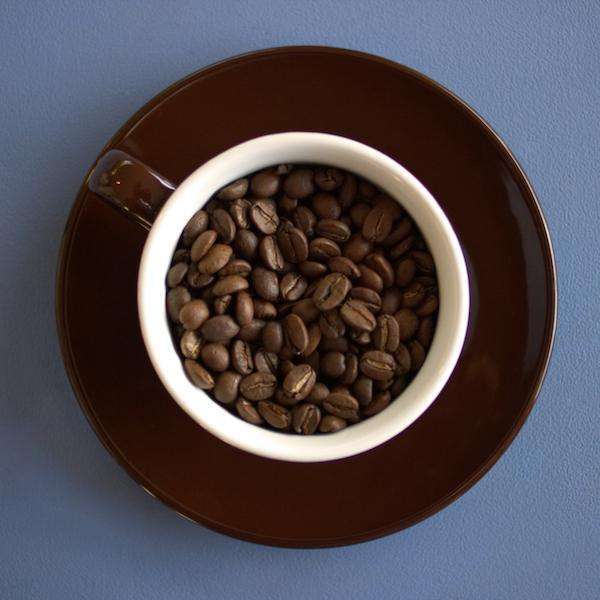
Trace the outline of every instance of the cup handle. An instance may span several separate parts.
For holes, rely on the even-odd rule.
[[[135,158],[122,151],[113,149],[107,152],[99,158],[89,175],[87,181],[88,188],[147,230],[150,229],[160,209],[174,190],[176,186],[151,168]]]

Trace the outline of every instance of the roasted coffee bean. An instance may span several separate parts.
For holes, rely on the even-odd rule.
[[[347,426],[347,422],[342,418],[332,415],[325,415],[321,420],[319,428],[319,431],[323,433],[333,433],[343,429]]]
[[[426,291],[424,287],[421,283],[417,282],[413,282],[404,291],[402,295],[402,304],[404,308],[414,308],[418,306],[425,299]]]
[[[383,291],[383,281],[377,272],[363,264],[359,264],[358,267],[361,273],[356,285],[360,287],[365,287],[373,290],[379,293]]]
[[[346,368],[345,355],[340,352],[327,352],[320,358],[320,370],[323,375],[332,379],[337,379],[344,373]]]
[[[318,377],[320,373],[320,354],[318,350],[311,354],[304,357],[303,359],[305,363],[312,367]]]
[[[357,378],[352,387],[353,394],[357,399],[361,406],[367,406],[371,401],[373,397],[373,380],[365,376],[361,376]]]
[[[330,168],[319,168],[315,171],[314,180],[315,184],[321,189],[327,191],[332,191],[338,188],[342,185],[345,176],[343,172],[338,169],[329,167]]]
[[[392,315],[397,312],[400,307],[402,298],[401,291],[397,288],[393,287],[386,290],[383,295],[381,299],[381,313],[386,314],[390,314]]]
[[[437,282],[434,277],[422,275],[419,275],[414,278],[415,282],[421,283],[424,287],[427,293],[437,294],[438,289],[437,286]]]
[[[355,398],[348,393],[340,392],[332,392],[323,402],[323,408],[330,414],[345,419],[354,420],[358,418],[359,403]]]
[[[314,322],[307,326],[308,336],[308,344],[306,348],[302,354],[305,356],[312,354],[318,347],[322,337],[321,330],[318,323]]]
[[[349,336],[352,341],[357,345],[362,346],[366,346],[371,344],[371,333],[364,331],[359,331],[354,329],[350,329]]]
[[[403,211],[399,203],[391,197],[384,193],[380,193],[374,197],[372,202],[374,207],[382,208],[386,210],[391,216],[393,220],[399,219],[403,215]]]
[[[383,206],[374,206],[365,219],[362,229],[362,236],[370,242],[379,243],[383,242],[391,232],[393,224],[393,216],[387,208]]]
[[[285,213],[291,214],[298,206],[298,199],[290,198],[289,196],[283,195],[280,199],[278,203],[279,209]]]
[[[386,380],[392,377],[396,368],[396,363],[392,355],[378,350],[371,350],[366,352],[361,356],[359,364],[360,369],[363,374],[375,380]]]
[[[345,354],[345,370],[340,379],[341,383],[348,386],[353,384],[356,379],[358,375],[358,358],[356,354],[352,353]]]
[[[316,374],[313,368],[307,364],[300,364],[292,369],[284,378],[282,388],[288,398],[295,402],[299,402],[308,396],[312,390],[316,382]]]
[[[188,290],[185,287],[179,286],[169,290],[166,296],[166,305],[168,314],[172,322],[179,323],[179,314],[182,307],[191,300],[191,296]]]
[[[182,306],[179,312],[179,319],[178,319],[186,330],[197,330],[208,319],[210,312],[207,304],[202,300],[199,299],[195,300],[191,300]]]
[[[364,302],[354,299],[348,299],[342,306],[340,310],[340,315],[344,322],[356,331],[363,332],[370,332],[374,330],[376,326],[376,318]]]
[[[264,422],[257,410],[252,403],[242,398],[240,398],[236,403],[235,407],[238,415],[245,421],[254,425],[259,425]]]
[[[172,259],[171,266],[172,266],[180,262],[184,263],[189,264],[191,259],[190,255],[190,251],[186,248],[180,248],[174,252]]]
[[[365,180],[360,180],[358,187],[358,192],[361,198],[370,199],[376,195],[377,191],[375,187],[369,182]]]
[[[344,246],[342,254],[351,260],[356,264],[359,264],[366,256],[372,252],[373,248],[372,244],[366,240],[359,234],[353,234]]]
[[[204,322],[201,328],[201,332],[205,340],[212,342],[226,342],[237,335],[240,329],[236,322],[228,315],[223,315],[210,318]]]
[[[294,264],[306,261],[309,252],[309,248],[307,238],[303,230],[297,227],[289,227],[278,231],[277,238],[281,252],[286,260]]]
[[[274,304],[260,298],[253,298],[254,310],[254,316],[259,319],[273,319],[277,317],[277,309]]]
[[[217,233],[224,242],[229,243],[233,241],[236,231],[236,226],[229,212],[222,208],[218,208],[211,214],[211,226]]]
[[[254,319],[254,303],[250,294],[246,291],[241,291],[236,295],[235,308],[235,314],[236,320],[241,327],[247,325]]]
[[[262,238],[259,244],[258,252],[260,257],[267,268],[275,271],[279,271],[283,270],[285,263],[284,258],[280,250],[277,240],[274,236],[269,235]]]
[[[275,195],[279,190],[280,181],[277,173],[271,170],[260,172],[253,176],[250,183],[250,188],[253,195],[258,198],[267,198]]]
[[[384,288],[388,288],[394,284],[394,279],[395,277],[394,270],[390,262],[381,253],[377,252],[369,255],[365,258],[364,263],[365,265],[377,273],[382,279]]]
[[[180,350],[184,357],[196,360],[199,356],[202,345],[202,341],[195,331],[185,331],[180,340]]]
[[[248,260],[254,260],[257,253],[259,241],[255,233],[249,230],[243,229],[237,231],[234,241],[234,245],[239,255]]]
[[[306,398],[305,401],[319,406],[322,405],[323,400],[328,396],[330,392],[326,385],[318,381],[313,388],[310,393]]]
[[[394,227],[391,233],[381,244],[385,247],[391,247],[396,245],[406,238],[411,232],[413,227],[412,221],[409,218],[405,218],[398,222]]]
[[[321,412],[318,406],[311,404],[302,404],[292,408],[292,424],[294,431],[299,434],[308,435],[313,434],[317,429],[321,419]]]
[[[373,416],[379,413],[386,408],[390,404],[391,398],[390,392],[385,391],[379,393],[373,397],[372,401],[368,405],[363,408],[362,414],[368,417]]]
[[[266,324],[267,323],[263,320],[255,318],[248,324],[240,328],[238,335],[238,338],[246,342],[253,343],[257,341],[261,338],[262,331]]]
[[[397,366],[396,365],[395,375],[399,376],[409,372],[411,369],[412,363],[412,359],[409,351],[406,346],[401,342],[394,353],[394,356]]]
[[[188,271],[186,277],[186,281],[188,286],[193,289],[196,290],[204,288],[212,283],[215,279],[214,275],[199,272],[196,263],[190,263]]]
[[[285,378],[285,376],[296,366],[289,360],[284,360],[280,362],[280,371],[281,377]]]
[[[352,299],[360,300],[368,307],[371,312],[376,313],[380,311],[382,302],[380,295],[372,289],[358,286],[352,289],[349,295]]]
[[[262,330],[262,340],[265,350],[278,354],[281,350],[284,342],[283,328],[280,322],[276,321],[271,321],[266,324]]]
[[[274,301],[278,299],[279,293],[279,282],[276,273],[261,267],[256,267],[252,273],[252,279],[255,290],[260,297],[268,301]]]
[[[301,298],[307,287],[307,281],[302,276],[294,272],[284,275],[280,283],[280,292],[283,299],[287,301],[295,301]]]
[[[232,250],[231,246],[223,244],[214,244],[203,258],[197,264],[199,273],[214,274],[227,264],[232,255]]]
[[[417,331],[419,324],[419,320],[416,314],[411,309],[403,308],[394,314],[394,317],[398,323],[399,327],[399,339],[403,342],[413,337]]]
[[[391,379],[374,381],[374,388],[376,392],[381,392],[386,391],[391,388],[392,384],[393,384],[394,380],[393,378],[389,378]]]
[[[173,288],[179,286],[186,275],[188,270],[188,263],[181,262],[172,266],[169,270],[167,274],[167,284],[169,288]]]
[[[325,261],[334,256],[339,256],[341,252],[339,245],[332,240],[322,237],[317,237],[310,242],[309,247],[309,258],[314,261]]]
[[[345,173],[344,180],[338,191],[338,198],[343,208],[347,209],[352,206],[356,198],[357,192],[357,184],[356,177],[350,173]]]
[[[421,251],[417,250],[413,250],[410,254],[411,257],[415,262],[419,271],[423,273],[433,273],[435,270],[435,264],[433,258],[429,252]]]
[[[230,354],[231,356],[231,364],[236,371],[242,375],[249,375],[254,369],[254,364],[252,350],[248,343],[238,339],[232,343]]]
[[[291,424],[291,414],[289,410],[284,407],[269,401],[260,401],[258,404],[258,411],[262,417],[268,424],[277,429],[287,429]]]
[[[267,235],[271,235],[276,232],[279,224],[279,218],[277,214],[275,205],[264,199],[255,201],[250,210],[250,218],[258,230]]]
[[[404,390],[408,384],[408,380],[406,376],[403,376],[396,378],[390,389],[391,398],[395,398],[401,394]]]
[[[276,353],[270,352],[264,350],[260,350],[255,353],[254,358],[255,367],[257,371],[262,372],[271,373],[276,375],[278,369],[279,363],[279,359]]]
[[[304,298],[295,304],[292,309],[292,313],[298,315],[306,325],[316,320],[321,314],[319,309],[315,304],[313,298]]]
[[[243,197],[246,193],[248,189],[248,180],[244,178],[237,180],[221,189],[217,194],[217,197],[221,200],[228,201],[232,201]]]
[[[377,318],[377,326],[373,332],[372,339],[374,345],[377,350],[385,351],[392,354],[397,348],[400,341],[399,337],[400,335],[399,327],[398,323],[394,317],[390,315],[382,315]]]
[[[182,233],[182,242],[184,246],[189,248],[200,234],[207,229],[209,222],[209,217],[207,212],[201,209],[196,212],[188,222]]]
[[[320,344],[319,349],[324,352],[335,351],[346,353],[350,348],[347,337],[327,338],[323,336]]]
[[[324,311],[330,310],[341,304],[345,299],[352,286],[348,278],[344,275],[340,273],[331,273],[320,280],[313,294],[313,301],[319,310]]]
[[[283,320],[283,328],[286,340],[288,345],[295,354],[300,354],[304,352],[308,346],[309,340],[308,332],[305,324],[301,318],[296,314],[290,314]]]
[[[229,275],[218,280],[213,286],[212,291],[215,296],[221,296],[229,294],[233,294],[247,289],[249,285],[247,279],[239,275]]]
[[[298,228],[304,232],[306,236],[313,236],[317,220],[315,215],[307,206],[300,206],[293,212],[293,220],[297,228]]]
[[[425,317],[431,315],[437,311],[438,307],[438,300],[437,296],[431,294],[426,297],[420,305],[415,309],[415,313],[420,317]]]
[[[314,192],[314,174],[311,169],[303,168],[299,168],[292,171],[285,179],[283,186],[284,192],[290,197],[299,199],[304,198],[310,195]]]
[[[243,199],[237,199],[229,206],[229,212],[237,228],[244,229],[248,229],[250,226],[249,211],[251,207],[251,203],[247,200]]]
[[[373,208],[369,204],[362,202],[358,203],[354,204],[350,210],[350,215],[353,225],[357,228],[361,229],[365,221],[367,216]]]
[[[404,287],[410,284],[414,277],[416,272],[416,263],[412,258],[406,257],[398,262],[396,266],[395,277],[396,286]]]
[[[217,315],[222,315],[226,313],[231,303],[232,299],[232,294],[227,294],[229,295],[224,295],[219,297],[215,299],[214,304],[214,313]]]
[[[253,401],[264,400],[273,396],[276,390],[277,384],[277,379],[274,374],[257,371],[242,378],[240,385],[240,393],[247,399]]]
[[[208,390],[213,388],[215,384],[213,377],[204,367],[193,360],[187,358],[184,362],[184,368],[191,382],[197,387],[204,390]]]
[[[202,348],[200,354],[201,360],[205,367],[212,371],[222,372],[228,369],[230,360],[229,353],[226,347],[221,343],[207,343]]]
[[[410,354],[411,358],[411,371],[418,371],[422,366],[425,360],[425,350],[421,344],[417,340],[413,340],[408,343],[408,350]]]
[[[315,261],[305,261],[298,264],[298,269],[302,275],[306,277],[311,279],[315,279],[324,275],[328,272],[327,266],[325,264]]]
[[[432,340],[435,323],[433,317],[428,317],[421,320],[419,326],[416,337],[417,341],[426,349],[430,346]]]
[[[328,260],[327,265],[332,274],[334,272],[342,273],[351,279],[356,279],[361,276],[361,272],[355,263],[346,257],[342,256],[337,256]]]
[[[341,215],[341,207],[338,201],[334,195],[327,193],[321,192],[314,195],[312,201],[312,208],[315,215],[321,219],[339,219]]]
[[[211,247],[215,244],[218,235],[216,231],[212,229],[203,232],[197,237],[192,246],[190,252],[191,261],[197,262],[207,254]]]
[[[344,335],[346,329],[346,325],[344,321],[341,317],[337,309],[333,309],[328,311],[323,312],[319,318],[318,325],[323,336],[330,339],[338,338]]]
[[[339,243],[349,239],[351,232],[349,227],[343,222],[339,220],[329,219],[323,219],[318,221],[316,229],[318,235]]]
[[[391,248],[390,255],[391,259],[396,259],[406,254],[412,247],[415,240],[415,236],[409,235],[396,245]]]

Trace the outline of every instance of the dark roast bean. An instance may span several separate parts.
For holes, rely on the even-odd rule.
[[[376,313],[380,311],[382,302],[380,295],[372,289],[365,287],[361,287],[359,286],[352,289],[349,295],[353,299],[359,300],[366,304],[371,312]]]
[[[184,368],[191,382],[197,387],[204,390],[208,390],[214,388],[214,380],[211,374],[201,365],[190,359],[186,359],[184,362]]]
[[[236,250],[242,257],[248,260],[252,260],[256,257],[259,241],[255,233],[249,230],[241,229],[236,232],[234,243]]]
[[[236,295],[235,310],[235,316],[237,321],[240,326],[248,325],[254,319],[254,303],[250,294],[246,291],[241,291]]]
[[[364,302],[354,299],[348,299],[342,306],[340,310],[340,315],[347,325],[360,332],[370,332],[374,330],[376,326],[376,318]]]
[[[292,272],[285,274],[280,283],[280,292],[283,299],[287,301],[295,301],[300,299],[304,293],[308,285],[305,279],[297,273]]]
[[[322,418],[319,428],[319,431],[323,433],[333,433],[345,428],[347,426],[347,422],[342,418],[332,415],[327,415]]]
[[[307,356],[303,357],[304,362],[313,368],[318,378],[320,371],[320,354],[318,350]]]
[[[381,278],[383,282],[383,287],[387,288],[393,285],[395,276],[393,267],[383,254],[377,252],[369,255],[365,258],[364,263],[367,266],[377,273]]]
[[[180,262],[189,263],[191,259],[190,255],[190,251],[186,248],[178,248],[173,255],[171,263],[172,266]]]
[[[269,352],[278,353],[281,351],[284,341],[283,327],[279,321],[271,321],[266,324],[262,330],[262,340],[264,348]]]
[[[370,242],[379,243],[383,242],[391,232],[393,224],[393,218],[388,209],[383,206],[374,206],[365,219],[362,229],[362,236]]]
[[[337,256],[328,260],[327,265],[332,274],[334,272],[342,273],[351,279],[356,279],[362,275],[356,264],[345,256]]]
[[[247,289],[249,285],[247,279],[239,275],[229,275],[218,280],[213,286],[212,291],[215,296],[221,296],[229,294],[233,294]]]
[[[278,203],[279,209],[288,214],[292,213],[298,206],[298,199],[290,198],[289,196],[283,195],[280,199]]]
[[[215,243],[217,239],[217,232],[211,229],[203,232],[197,237],[192,246],[190,251],[191,261],[197,262],[208,253],[210,249]]]
[[[331,168],[319,168],[315,171],[314,180],[315,184],[321,189],[327,191],[332,191],[340,187],[344,181],[345,175],[343,172],[338,169],[329,167]]]
[[[422,366],[425,360],[425,350],[421,344],[417,340],[413,340],[408,343],[408,350],[410,354],[411,358],[411,371],[418,371]]]
[[[367,406],[363,408],[363,415],[369,417],[379,413],[386,408],[390,404],[391,398],[390,392],[386,391],[377,394]]]
[[[304,232],[306,236],[313,236],[317,220],[315,215],[307,206],[300,206],[294,211],[293,220],[297,228],[298,228]]]
[[[340,392],[332,392],[323,402],[323,408],[330,414],[341,418],[354,420],[358,418],[359,403],[355,398],[348,393]]]
[[[211,216],[211,224],[213,229],[217,232],[219,236],[224,242],[229,243],[233,241],[236,231],[236,226],[230,214],[224,209],[218,207]]]
[[[180,340],[180,350],[184,357],[196,360],[199,356],[202,345],[202,341],[195,331],[185,331]]]
[[[217,194],[217,197],[221,200],[228,201],[232,201],[243,197],[246,193],[248,189],[248,180],[244,178],[237,180],[221,189]]]
[[[180,284],[186,275],[188,270],[188,263],[181,262],[172,266],[167,273],[167,283],[168,287],[173,288],[180,285]]]
[[[215,299],[214,304],[214,313],[217,315],[222,315],[226,313],[231,303],[232,299],[232,295],[228,294],[229,295],[224,295],[219,297]]]
[[[229,212],[237,228],[243,229],[247,229],[250,227],[249,212],[251,204],[248,200],[242,199],[237,199],[229,206]]]
[[[289,360],[283,360],[280,364],[280,371],[281,377],[285,378],[285,376],[296,366]]]
[[[179,321],[186,330],[197,330],[208,319],[210,312],[207,304],[202,300],[198,299],[196,300],[192,300],[183,305],[179,312]]]
[[[330,310],[341,304],[345,299],[352,286],[348,278],[344,275],[340,273],[331,273],[320,280],[313,294],[313,301],[319,310],[324,311]]]
[[[358,375],[358,358],[356,354],[352,353],[345,354],[345,370],[343,374],[340,379],[340,382],[345,385],[352,385],[356,379]]]
[[[413,250],[410,255],[415,262],[419,271],[423,273],[433,273],[435,270],[435,264],[433,258],[429,252],[421,251],[417,250]]]
[[[273,396],[276,390],[277,384],[277,380],[276,376],[270,373],[261,372],[257,371],[242,378],[240,385],[240,393],[247,399],[253,401],[264,400]]]
[[[191,247],[196,238],[204,231],[207,229],[209,221],[209,217],[207,212],[203,210],[198,210],[187,223],[182,233],[182,242],[184,246]]]
[[[391,378],[390,379],[384,380],[379,380],[374,382],[374,387],[376,392],[380,392],[387,391],[392,385],[395,379]]]
[[[345,353],[349,350],[349,345],[347,337],[329,338],[323,337],[319,349],[323,351],[323,352],[334,351]]]
[[[377,292],[382,292],[384,286],[383,281],[379,274],[377,272],[363,264],[359,264],[358,267],[361,273],[361,274],[356,284],[360,287],[365,287],[373,290]]]
[[[422,284],[418,282],[413,282],[409,287],[405,289],[402,295],[402,304],[404,308],[414,308],[418,306],[424,299],[426,294],[426,290]]]
[[[238,414],[243,420],[254,425],[259,425],[264,422],[262,418],[252,403],[242,398],[237,401],[235,406]]]
[[[196,290],[199,289],[204,288],[212,283],[215,279],[214,275],[199,272],[196,263],[190,263],[188,271],[186,277],[186,281],[189,287]]]
[[[314,195],[312,201],[312,208],[315,215],[321,219],[339,219],[341,215],[341,207],[338,201],[334,195],[327,193],[321,192]]]
[[[433,332],[435,324],[433,317],[428,317],[421,320],[419,326],[416,338],[419,343],[425,348],[429,348],[433,336]]]
[[[238,373],[231,371],[225,371],[218,376],[214,390],[214,394],[216,399],[223,404],[232,404],[237,399],[239,386],[242,376]]]
[[[207,253],[198,263],[198,269],[200,273],[213,274],[215,273],[225,266],[231,257],[233,252],[231,246],[223,244],[214,244]]]
[[[412,222],[409,218],[403,218],[399,223],[395,225],[392,231],[388,237],[382,242],[382,245],[387,248],[396,245],[406,238],[411,232],[413,227]]]
[[[356,345],[365,346],[371,344],[371,333],[364,331],[359,331],[351,328],[349,335],[350,339],[354,341]]]
[[[438,307],[438,301],[437,296],[431,294],[426,297],[422,303],[415,309],[415,313],[420,317],[425,317],[431,315],[437,311]]]
[[[327,352],[320,358],[320,370],[322,374],[333,379],[337,379],[344,373],[346,368],[345,355],[340,352]]]
[[[390,393],[393,399],[394,398],[400,395],[404,390],[408,384],[408,380],[405,376],[401,376],[396,379],[390,389]]]
[[[229,315],[223,315],[210,318],[204,322],[201,329],[201,333],[206,340],[210,342],[226,342],[237,335],[240,330],[239,326],[236,323]]]
[[[287,343],[295,354],[300,354],[304,352],[308,346],[309,340],[308,332],[305,324],[301,318],[296,314],[290,314],[283,320],[283,329]]]
[[[250,217],[256,228],[266,235],[271,235],[276,232],[279,224],[279,218],[277,214],[275,205],[267,200],[261,199],[254,202],[250,210]]]
[[[399,203],[391,197],[386,194],[380,193],[373,198],[373,206],[379,208],[385,209],[391,216],[394,221],[399,218],[403,215],[403,211]]]
[[[417,331],[419,324],[419,320],[415,313],[411,310],[404,307],[394,314],[394,317],[398,323],[399,327],[399,339],[403,342],[413,337]]]
[[[322,337],[321,330],[318,323],[313,322],[307,327],[308,337],[308,344],[306,348],[302,354],[305,356],[312,354],[318,347]]]
[[[315,279],[324,275],[328,272],[327,266],[321,262],[313,261],[305,261],[298,264],[298,269],[302,275],[311,279]]]
[[[437,282],[434,277],[422,275],[419,275],[414,278],[415,282],[421,283],[424,287],[427,293],[431,293],[436,294],[438,290],[437,286]]]
[[[254,358],[255,367],[257,371],[262,372],[270,373],[276,375],[278,369],[279,363],[279,359],[276,353],[270,352],[264,350],[260,350],[255,353]]]
[[[258,411],[262,417],[268,424],[277,429],[285,429],[291,426],[291,414],[289,410],[284,407],[269,401],[260,401],[258,404]]]
[[[329,219],[323,219],[318,221],[316,229],[318,235],[337,242],[343,242],[349,239],[351,232],[349,227],[343,222],[339,220]]]
[[[396,259],[402,256],[408,252],[412,247],[416,238],[410,234],[408,237],[404,238],[401,242],[391,248],[390,255],[391,259]]]
[[[274,304],[260,298],[253,298],[254,310],[254,316],[259,319],[273,319],[277,317],[277,310]]]
[[[292,309],[292,313],[298,315],[306,325],[316,320],[320,315],[320,311],[315,304],[312,298],[304,298],[295,304]]]
[[[279,282],[276,273],[261,267],[256,267],[252,273],[252,279],[255,290],[260,297],[268,301],[276,301],[279,295]]]
[[[275,271],[280,271],[284,269],[285,261],[278,244],[277,239],[273,236],[269,235],[262,238],[260,242],[258,251],[261,258],[266,267]]]
[[[354,227],[361,229],[365,221],[367,216],[373,208],[370,205],[363,202],[355,203],[350,210],[350,216]]]
[[[321,419],[321,412],[318,406],[311,404],[302,404],[292,408],[292,423],[294,431],[299,434],[308,435],[313,434],[317,429]]]
[[[410,284],[414,277],[416,272],[416,263],[412,258],[406,257],[398,262],[396,266],[395,277],[396,286],[404,287]]]
[[[172,322],[179,323],[179,314],[182,307],[191,300],[191,296],[188,290],[185,287],[179,286],[169,290],[166,296],[166,305],[168,314]]]
[[[282,387],[287,397],[295,402],[299,402],[308,396],[312,390],[316,382],[316,375],[312,367],[307,364],[302,364],[295,367],[285,376]]]
[[[377,326],[373,332],[372,339],[374,345],[376,349],[392,353],[396,350],[400,341],[399,336],[399,327],[398,323],[394,317],[390,315],[382,315],[377,318]]]
[[[307,260],[309,249],[308,242],[305,234],[302,229],[295,227],[289,227],[279,231],[277,238],[281,252],[287,261],[296,264]]]
[[[273,196],[278,192],[280,183],[277,173],[271,170],[267,170],[256,174],[251,178],[250,187],[253,195],[258,198],[265,198]]]
[[[325,398],[327,398],[330,392],[326,385],[320,382],[317,382],[309,394],[305,399],[306,402],[320,406]]]
[[[344,247],[342,254],[358,265],[366,256],[372,252],[373,247],[371,243],[363,238],[360,234],[353,234]]]
[[[338,256],[342,253],[339,246],[335,241],[322,237],[317,237],[310,242],[309,247],[309,258],[314,261],[325,261],[334,256]]]
[[[354,395],[357,399],[361,406],[367,406],[371,401],[373,397],[373,380],[365,376],[361,376],[357,378],[352,387],[352,391]]]
[[[393,375],[396,368],[396,363],[393,356],[385,352],[375,350],[371,350],[364,353],[360,359],[359,366],[362,373],[368,377],[375,380],[383,380],[390,379]]]
[[[360,180],[358,187],[358,192],[361,198],[370,199],[374,197],[377,192],[376,188],[369,182],[365,180]]]
[[[393,314],[397,312],[400,307],[401,303],[401,291],[397,288],[393,287],[386,290],[383,295],[381,301],[381,313],[386,314]]]
[[[314,175],[312,169],[300,168],[292,171],[285,179],[283,186],[284,191],[289,197],[299,199],[304,198],[310,195],[314,192]]]
[[[226,347],[221,343],[208,343],[203,346],[200,354],[201,360],[205,367],[212,371],[222,372],[228,369],[230,360],[229,353]]]
[[[267,323],[263,320],[255,318],[248,324],[240,328],[238,335],[239,339],[248,342],[253,343],[260,339],[263,329]]]
[[[394,353],[394,357],[397,365],[395,373],[396,376],[399,376],[409,372],[411,370],[412,360],[410,353],[406,346],[401,342],[398,347]]]
[[[326,311],[321,314],[318,325],[323,336],[330,339],[338,338],[344,335],[346,329],[346,325],[344,321],[341,317],[337,309],[331,309],[333,310]]]
[[[350,173],[345,173],[344,180],[338,192],[338,196],[343,208],[350,208],[356,199],[357,189],[357,184],[356,177]]]
[[[254,364],[252,350],[248,343],[238,339],[234,341],[231,347],[231,364],[236,371],[242,375],[249,375],[254,369]]]

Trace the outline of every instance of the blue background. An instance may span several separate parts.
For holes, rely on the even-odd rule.
[[[0,411],[0,598],[37,599],[281,598],[561,598],[598,598],[600,541],[599,346],[599,257],[600,9],[598,2],[478,2],[314,1],[113,2],[3,1],[0,6]],[[559,323],[553,359],[539,401],[517,440],[488,475],[451,507],[409,530],[378,541],[341,549],[301,551],[262,547],[224,537],[182,519],[136,487],[100,445],[77,406],[59,358],[54,322],[54,275],[60,235],[82,176],[107,139],[135,110],[171,82],[204,65],[249,50],[285,44],[330,44],[377,53],[423,71],[461,96],[491,123],[519,158],[538,193],[553,236],[560,281]]]

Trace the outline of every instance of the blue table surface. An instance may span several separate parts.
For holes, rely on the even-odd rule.
[[[278,598],[593,599],[600,594],[599,354],[599,258],[600,4],[596,1],[424,1],[365,0],[361,2],[248,0],[244,1],[3,1],[0,5],[0,260],[2,279],[0,298],[0,599],[49,599]],[[187,522],[143,492],[102,448],[77,406],[60,360],[54,325],[54,278],[59,241],[69,209],[86,170],[105,142],[131,113],[171,82],[204,65],[249,50],[287,44],[327,44],[376,53],[418,69],[453,90],[489,121],[519,158],[538,194],[553,237],[560,281],[558,330],[552,362],[539,400],[518,438],[488,475],[452,506],[407,531],[355,547],[309,551],[276,549],[233,540]]]

